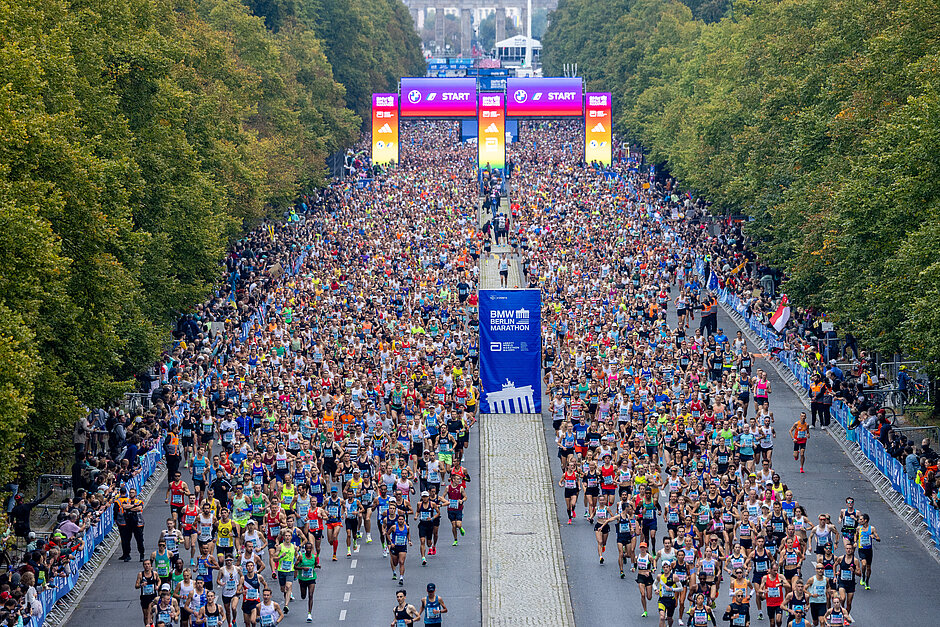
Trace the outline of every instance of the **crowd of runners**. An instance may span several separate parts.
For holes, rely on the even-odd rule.
[[[194,327],[171,358],[172,371],[159,396],[166,405],[168,485],[164,497],[167,514],[163,530],[153,534],[136,581],[144,625],[195,627],[239,625],[268,627],[281,621],[299,603],[312,623],[317,579],[360,550],[381,552],[387,558],[392,581],[387,598],[405,583],[406,567],[449,556],[459,561],[469,475],[462,462],[476,418],[478,400],[476,290],[480,235],[476,214],[476,181],[468,147],[457,148],[454,125],[418,124],[404,126],[402,165],[379,177],[368,178],[369,170],[356,168],[320,195],[306,198],[282,226],[261,228],[239,244],[227,260],[225,288],[192,319],[227,323],[214,344]],[[431,584],[418,608],[405,602],[405,590],[399,590],[394,625],[439,624],[448,609]]]
[[[881,539],[871,522],[849,497],[838,514],[806,512],[775,467],[775,443],[782,437],[804,473],[806,444],[813,428],[805,416],[774,415],[771,386],[741,332],[727,333],[717,326],[717,302],[696,273],[696,259],[732,254],[744,247],[740,233],[728,228],[717,238],[703,227],[696,204],[666,183],[653,181],[625,155],[610,169],[583,167],[569,145],[578,145],[579,127],[555,123],[535,140],[513,145],[514,234],[522,240],[531,285],[542,287],[545,382],[557,449],[569,525],[584,524],[596,539],[598,564],[615,563],[614,573],[636,580],[644,618],[651,609],[663,625],[750,624],[767,619],[771,625],[849,625],[856,590],[871,589],[873,545]],[[730,267],[714,268],[734,281],[750,281],[745,275],[731,276]]]
[[[636,579],[644,617],[655,594],[661,623],[750,625],[766,616],[772,625],[849,625],[856,589],[870,589],[875,526],[848,498],[840,514],[809,516],[773,465],[776,441],[785,437],[802,469],[811,428],[806,417],[774,415],[771,386],[742,335],[717,328],[717,303],[695,273],[696,256],[719,245],[733,251],[744,244],[730,232],[713,239],[696,218],[700,208],[668,184],[652,183],[622,151],[613,168],[580,165],[580,125],[559,123],[522,124],[522,141],[512,145],[511,213],[496,220],[500,185],[488,186],[496,197],[488,238],[478,227],[475,147],[460,144],[456,124],[428,122],[403,125],[401,165],[373,179],[358,169],[290,214],[287,225],[261,228],[239,243],[227,261],[224,288],[197,313],[201,321],[225,321],[226,331],[214,337],[194,331],[170,357],[172,382],[161,389],[168,432],[165,443],[169,474],[165,529],[152,535],[137,579],[143,623],[169,626],[274,625],[290,612],[297,594],[312,623],[317,576],[330,576],[331,563],[350,557],[361,546],[387,555],[393,586],[404,586],[407,565],[438,558],[438,550],[458,556],[469,476],[461,461],[475,422],[479,396],[476,297],[479,255],[489,255],[498,228],[530,287],[542,288],[546,406],[556,432],[569,525],[584,524],[597,540],[597,562],[615,561],[621,578]],[[437,624],[447,609],[431,585],[417,608],[398,590],[392,625]]]

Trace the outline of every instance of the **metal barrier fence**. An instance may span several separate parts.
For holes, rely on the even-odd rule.
[[[920,442],[924,439],[928,439],[930,445],[933,450],[940,448],[940,427],[934,426],[923,426],[919,427],[905,427],[895,428],[895,431],[900,433],[907,437],[909,441],[916,444]]]
[[[37,497],[44,495],[47,491],[51,491],[52,495],[47,501],[36,506],[33,512],[33,517],[39,525],[43,526],[55,517],[63,501],[72,496],[72,475],[44,474],[39,476],[36,483],[36,493]]]

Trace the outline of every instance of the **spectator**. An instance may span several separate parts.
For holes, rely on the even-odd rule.
[[[73,433],[73,442],[75,450],[75,455],[76,459],[80,459],[85,453],[89,436],[93,429],[92,425],[89,419],[90,414],[81,417],[76,421]]]
[[[926,458],[931,465],[936,465],[937,461],[940,456],[938,453],[931,448],[929,438],[923,438],[921,445],[921,457]]]
[[[51,490],[44,495],[32,501],[26,502],[22,494],[17,493],[14,500],[15,504],[10,513],[10,517],[15,535],[20,538],[27,539],[30,533],[30,516],[33,509],[51,496],[52,492]]]
[[[919,469],[919,457],[915,454],[913,446],[908,446],[906,449],[906,456],[904,460],[905,468],[906,473],[909,479],[914,480],[917,478],[917,473]]]
[[[79,516],[78,512],[74,511],[69,514],[69,517],[58,526],[57,530],[64,534],[67,539],[72,539],[85,529],[78,524]]]

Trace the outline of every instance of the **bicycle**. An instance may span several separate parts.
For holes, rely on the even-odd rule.
[[[870,406],[868,409],[869,413],[874,413],[883,412],[890,425],[894,425],[897,417],[897,413],[893,407],[886,402],[889,396],[894,392],[890,390],[868,390],[864,392]]]

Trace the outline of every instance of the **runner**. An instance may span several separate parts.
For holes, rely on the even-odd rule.
[[[407,547],[411,545],[410,528],[405,522],[406,518],[404,513],[399,513],[395,521],[388,530],[388,534],[390,539],[390,560],[393,578],[396,576],[396,566],[398,569],[398,577],[399,585],[403,585],[404,581],[405,561],[407,554]]]
[[[313,622],[312,616],[313,600],[317,577],[316,570],[317,561],[314,552],[314,545],[308,541],[304,546],[304,551],[299,557],[296,565],[298,585],[299,585],[301,598],[307,600],[308,613],[305,621],[309,623]]]
[[[638,551],[635,557],[633,570],[637,571],[636,581],[639,588],[640,598],[643,611],[641,616],[644,618],[648,616],[647,606],[647,602],[652,600],[654,585],[654,581],[652,573],[655,568],[655,557],[648,552],[648,544],[645,542],[641,542],[638,547]]]
[[[233,555],[226,555],[222,566],[219,570],[216,582],[218,586],[222,600],[222,607],[224,608],[225,620],[228,625],[233,625],[237,614],[237,608],[234,607],[238,593],[239,586],[242,578],[242,570],[235,564]]]
[[[809,436],[809,426],[806,421],[807,416],[805,412],[801,412],[799,420],[790,428],[790,435],[794,442],[794,460],[800,461],[800,472],[804,473],[805,455],[805,451]]]
[[[442,615],[449,611],[443,601],[436,592],[436,586],[433,582],[427,584],[427,596],[422,598],[421,607],[418,613],[423,617],[424,625],[442,625]]]
[[[406,596],[406,591],[402,589],[396,592],[397,603],[393,610],[393,621],[390,627],[410,627],[416,624],[415,621],[420,620],[421,615],[413,605],[407,603]]]
[[[245,563],[238,593],[242,599],[241,606],[242,612],[246,627],[255,627],[258,623],[258,607],[261,600],[262,593],[268,590],[268,585],[264,577],[260,576],[255,569],[255,564],[252,560]]]
[[[291,531],[283,530],[280,533],[280,541],[275,550],[276,577],[283,595],[283,614],[289,613],[289,603],[292,597],[293,582],[295,578],[295,571],[298,555],[297,547],[292,542]]]
[[[257,624],[261,627],[272,627],[283,620],[284,614],[281,609],[280,605],[272,600],[272,592],[269,588],[265,588],[262,594],[262,600],[258,605],[255,611],[257,612]]]
[[[135,585],[135,589],[140,590],[140,604],[142,612],[144,626],[151,624],[152,612],[152,607],[155,601],[158,597],[158,589],[162,590],[162,585],[159,577],[156,572],[152,569],[152,561],[146,558],[142,564],[142,571],[138,573]]]
[[[466,534],[463,526],[463,515],[464,505],[467,499],[465,488],[462,482],[459,474],[451,473],[451,481],[448,487],[447,492],[448,505],[447,506],[447,514],[452,526],[453,542],[454,547],[458,545],[458,535],[463,536]]]
[[[168,627],[173,627],[180,618],[180,608],[179,604],[175,598],[173,598],[169,584],[162,584],[160,589],[159,598],[150,604],[149,611],[149,615],[148,624],[156,624],[161,622]]]
[[[860,584],[867,590],[871,589],[871,578],[872,572],[873,550],[872,539],[881,543],[881,539],[877,532],[876,528],[870,524],[870,515],[862,513],[859,518],[860,522],[857,529],[857,536],[856,540],[858,548],[858,557],[861,561],[860,578]]]

